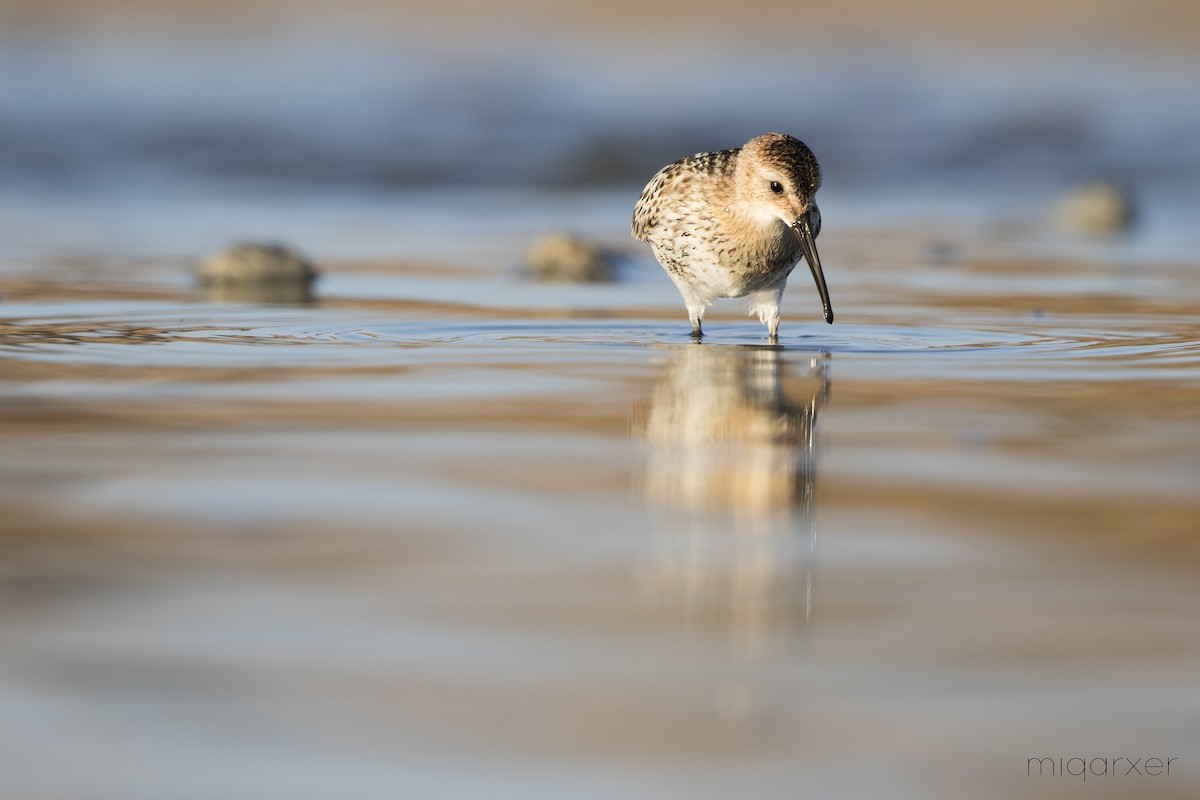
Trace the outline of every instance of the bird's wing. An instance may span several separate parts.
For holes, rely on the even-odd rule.
[[[670,209],[678,206],[681,197],[687,197],[688,193],[682,190],[684,185],[694,181],[711,182],[727,181],[731,178],[739,148],[722,151],[699,153],[681,159],[662,168],[645,187],[634,209],[631,232],[635,239],[647,241],[665,213],[670,213]]]
[[[677,177],[679,169],[679,161],[662,168],[656,173],[643,190],[635,206],[631,226],[631,235],[637,240],[648,241],[651,232],[658,222],[665,186]]]

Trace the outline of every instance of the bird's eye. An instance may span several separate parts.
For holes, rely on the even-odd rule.
[[[770,190],[776,194],[783,194],[783,187],[781,183],[777,181],[770,181]]]

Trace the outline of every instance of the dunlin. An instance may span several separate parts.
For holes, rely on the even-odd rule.
[[[807,261],[820,293],[825,321],[833,323],[833,313],[814,239],[820,231],[821,219],[814,197],[821,184],[821,170],[811,150],[800,140],[786,134],[770,133],[756,137],[739,148],[688,156],[664,167],[647,184],[633,211],[632,236],[650,243],[656,257],[677,286],[686,305],[694,336],[700,337],[703,313],[719,298],[750,297],[751,308],[775,340],[778,334],[780,301],[789,275],[802,258]]]

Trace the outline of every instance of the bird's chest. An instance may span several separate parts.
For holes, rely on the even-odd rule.
[[[776,282],[790,272],[799,259],[798,244],[784,224],[734,227],[721,225],[715,219],[707,219],[701,224],[676,231],[674,235],[662,241],[659,249],[665,265],[669,262],[695,282],[704,284],[720,295],[733,297],[742,296]]]

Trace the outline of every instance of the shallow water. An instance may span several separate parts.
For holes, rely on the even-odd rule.
[[[310,61],[308,48],[235,52],[219,64],[176,53],[75,46],[0,51],[0,490],[0,711],[5,795],[46,798],[609,797],[1196,797],[1200,760],[1200,595],[1200,274],[1193,107],[1177,99],[1195,72],[1074,68],[946,72],[944,64],[829,62],[815,101],[782,120],[762,111],[779,83],[742,85],[754,62],[707,86],[721,103],[663,102],[640,67],[530,71],[535,59],[436,64],[370,47]],[[838,323],[825,326],[809,281],[793,280],[777,347],[731,302],[718,306],[695,345],[675,288],[624,232],[641,177],[668,154],[795,122],[826,164],[821,249]],[[311,306],[202,295],[191,278],[196,258],[244,236],[282,238],[314,254],[324,271]],[[1131,236],[1084,242],[1053,230],[1044,217],[1055,187],[1101,166],[1139,181],[1144,219]],[[617,283],[537,285],[519,267],[531,235],[567,227],[625,249]],[[1171,776],[1029,777],[1028,757],[1177,758]],[[595,174],[562,172],[584,153]],[[463,171],[461,152],[486,156]]]
[[[1197,264],[1030,255],[1037,245],[948,232],[961,256],[930,263],[911,234],[827,232],[821,242],[839,322],[820,324],[815,293],[801,280],[789,292],[778,347],[731,304],[717,307],[704,344],[691,344],[675,290],[642,253],[627,266],[627,281],[598,286],[540,286],[497,262],[329,261],[313,307],[207,303],[192,290],[185,263],[127,259],[8,262],[0,335],[4,612],[0,707],[15,733],[1,758],[13,796],[190,797],[596,796],[795,796],[795,792],[897,796],[1191,796],[1196,789],[1199,640],[1197,613],[1200,347]],[[1028,756],[1177,757],[1171,777],[1029,778]]]

